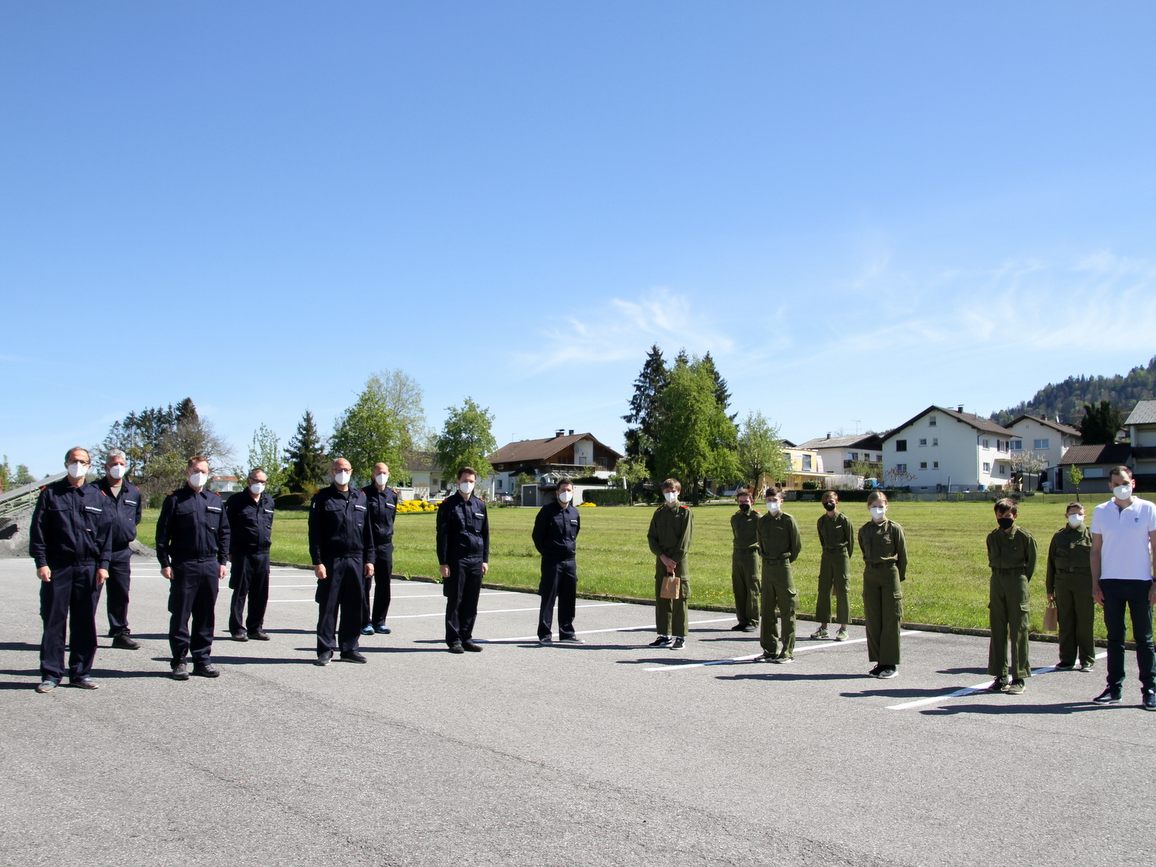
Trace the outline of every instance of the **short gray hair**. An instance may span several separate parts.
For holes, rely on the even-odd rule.
[[[106,455],[106,459],[105,463],[107,464],[110,459],[115,458],[121,458],[127,461],[127,455],[123,450],[115,448],[109,450]]]

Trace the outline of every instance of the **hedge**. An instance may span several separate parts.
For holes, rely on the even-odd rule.
[[[584,502],[594,503],[598,506],[631,505],[631,492],[620,488],[606,488],[604,489],[587,489],[582,492],[582,498]]]

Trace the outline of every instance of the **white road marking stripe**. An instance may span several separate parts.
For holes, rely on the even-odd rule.
[[[444,611],[430,613],[403,615],[397,615],[391,614],[387,620],[392,621],[400,619],[414,619],[438,617],[445,617]],[[538,606],[530,608],[523,608],[488,610],[479,610],[477,615],[503,613],[520,613],[541,610]],[[623,604],[615,602],[595,603],[583,605],[577,605],[576,608],[581,609],[615,606]],[[306,602],[316,604],[313,599],[288,599],[276,600],[272,599],[268,602],[293,603]]]
[[[974,686],[962,688],[954,691],[929,698],[921,699],[887,707],[891,710],[901,710],[935,704],[948,699],[965,696],[987,691],[993,681],[990,677],[983,682]],[[1056,665],[1032,669],[1032,675],[1036,676],[1057,671]],[[1097,660],[1105,658],[1108,652],[1104,651],[1095,655]]]
[[[760,653],[703,662],[658,666],[642,669],[649,672],[671,671],[710,666],[725,665],[751,661],[761,656],[761,650]],[[795,647],[795,654],[812,651],[837,648],[866,642],[867,638],[859,638],[836,642],[825,642]],[[900,636],[923,635],[930,635],[935,633],[925,633],[914,631],[900,632]]]

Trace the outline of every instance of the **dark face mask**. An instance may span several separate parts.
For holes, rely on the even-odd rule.
[[[750,508],[751,507],[749,503],[740,503],[739,506],[740,511],[744,513],[749,512]]]
[[[833,501],[828,501],[823,503],[824,508],[829,512],[836,510],[836,505]]]
[[[1000,529],[1006,530],[1012,527],[1015,519],[1011,517],[1000,517],[996,519]]]

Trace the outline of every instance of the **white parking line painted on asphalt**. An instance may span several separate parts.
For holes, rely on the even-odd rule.
[[[621,632],[654,631],[655,627],[652,623],[647,625],[589,630],[576,630],[575,635],[588,635]],[[498,639],[475,639],[480,643],[484,642],[497,644],[504,643],[520,643],[530,641],[536,642],[539,638],[535,635]],[[714,623],[732,620],[733,616],[706,620],[689,621],[688,626]],[[608,604],[626,605],[630,603],[610,603]]]
[[[430,613],[402,615],[391,614],[388,618],[390,622],[401,619],[414,619],[438,617],[445,617],[444,610]],[[530,608],[521,608],[488,610],[480,609],[476,612],[479,616],[484,614],[536,612],[540,610],[538,606]],[[606,603],[594,603],[576,606],[577,609],[583,609],[621,605],[623,603],[608,602]],[[276,600],[270,599],[269,602],[292,603],[308,602],[316,604],[313,599],[288,599]]]
[[[762,655],[760,653],[703,662],[696,662],[677,665],[670,665],[658,666],[642,669],[649,672],[672,671],[711,666],[732,664],[752,661]],[[844,647],[848,645],[866,643],[866,637],[838,642],[825,642],[800,646],[796,644],[795,655],[804,652]],[[915,631],[900,632],[900,636],[907,636],[929,634]]]
[[[974,686],[962,688],[957,690],[932,697],[886,707],[891,710],[903,710],[935,704],[949,699],[971,695],[987,691],[993,681],[990,677],[983,682]],[[1032,675],[1036,676],[1057,671],[1056,665],[1032,669]],[[1096,660],[1105,658],[1107,654],[1106,651],[1096,654]]]

